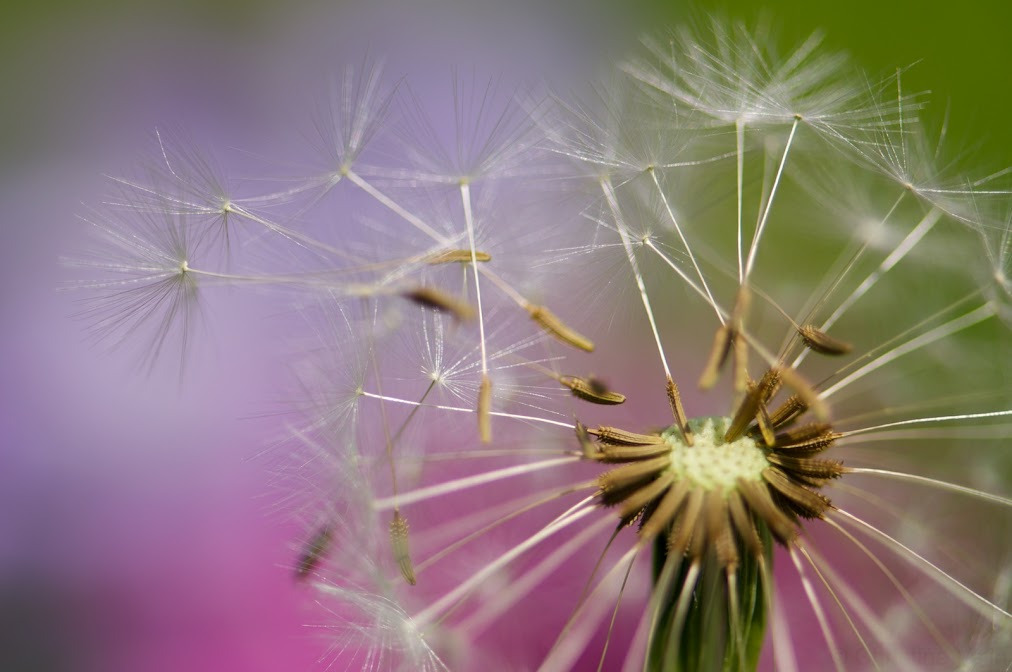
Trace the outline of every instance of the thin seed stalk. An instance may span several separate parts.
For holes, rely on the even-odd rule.
[[[701,560],[699,573],[683,619],[677,619],[676,608],[692,562],[690,558],[671,558],[670,562],[679,562],[660,610],[644,669],[648,672],[756,672],[767,626],[767,601],[763,588],[761,563],[749,552],[742,552],[739,565],[734,569],[736,600],[731,600],[728,591],[727,571],[711,548]],[[667,535],[658,535],[654,541],[653,564],[653,578],[655,589],[660,581],[664,566],[670,557]],[[766,525],[760,520],[756,520],[767,568],[771,567],[773,539]],[[731,627],[741,627],[741,637],[736,637]],[[737,606],[737,619],[730,613],[731,605]]]

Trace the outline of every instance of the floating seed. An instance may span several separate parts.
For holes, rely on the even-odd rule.
[[[483,374],[479,390],[477,406],[477,410],[480,440],[484,443],[490,443],[492,439],[491,418],[491,381],[487,374]]]
[[[424,307],[450,314],[456,319],[462,321],[471,319],[474,315],[474,309],[464,301],[433,288],[422,286],[402,292],[402,296]]]
[[[314,534],[305,545],[299,556],[295,571],[296,579],[303,579],[318,566],[329,549],[333,538],[333,532],[329,525],[325,525]]]
[[[594,350],[594,343],[568,326],[545,306],[530,304],[527,309],[532,319],[543,329],[562,342],[590,353]]]
[[[560,376],[558,379],[559,383],[568,388],[574,396],[589,402],[606,405],[615,405],[623,403],[626,399],[625,395],[611,390],[601,381],[593,377],[585,378],[573,376]]]
[[[390,524],[390,535],[394,558],[404,579],[411,585],[416,585],[416,578],[410,556],[408,542],[408,533],[409,527],[406,520],[396,509]]]
[[[461,263],[470,263],[472,260],[472,252],[468,249],[453,249],[435,253],[423,259],[429,265],[434,265],[458,262]],[[479,262],[487,262],[491,260],[491,255],[484,252],[474,251],[474,259]]]
[[[853,346],[848,343],[830,336],[812,325],[806,325],[797,330],[807,347],[821,354],[833,356],[837,356],[845,354],[851,351]]]

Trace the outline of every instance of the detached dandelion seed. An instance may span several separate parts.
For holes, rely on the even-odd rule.
[[[1012,521],[1007,442],[1012,435],[1012,370],[1007,366],[1012,322],[1012,222],[1007,170],[976,177],[944,165],[921,116],[927,100],[904,91],[901,72],[869,85],[842,56],[821,50],[818,35],[781,54],[764,31],[717,22],[656,40],[593,88],[588,99],[456,79],[442,111],[406,86],[385,88],[379,67],[347,71],[317,124],[325,167],[260,195],[238,198],[203,153],[170,147],[159,135],[158,169],[151,181],[120,180],[111,215],[89,216],[105,239],[86,311],[99,333],[129,338],[140,325],[155,325],[156,355],[170,332],[188,342],[199,286],[202,303],[220,286],[275,287],[309,331],[286,348],[301,403],[288,427],[293,461],[282,473],[287,505],[307,527],[292,569],[322,607],[329,670],[585,669],[672,672],[783,670],[961,669],[1012,658],[1008,567]],[[241,230],[249,245],[226,244]]]

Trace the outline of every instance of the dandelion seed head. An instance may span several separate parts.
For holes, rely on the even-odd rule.
[[[919,120],[924,98],[903,91],[901,73],[879,82],[854,77],[846,57],[822,50],[818,35],[781,54],[765,28],[717,23],[646,43],[646,51],[587,92],[543,96],[476,76],[456,78],[441,107],[407,84],[385,88],[379,67],[347,70],[318,126],[324,164],[258,198],[233,194],[198,152],[161,150],[158,178],[121,182],[129,215],[143,213],[138,232],[111,229],[120,260],[105,268],[138,281],[141,306],[113,305],[112,320],[176,320],[153,296],[165,283],[255,287],[283,300],[301,333],[288,344],[295,379],[279,483],[299,491],[282,502],[305,527],[292,561],[296,583],[308,586],[327,615],[325,666],[352,669],[474,669],[484,662],[542,669],[763,669],[766,664],[804,669],[917,669],[921,649],[955,669],[971,655],[982,623],[992,628],[996,647],[1009,628],[1008,582],[993,570],[1006,553],[1012,505],[996,472],[1012,423],[1007,369],[1001,355],[1008,333],[1010,252],[1008,220],[997,216],[1000,174],[972,180],[945,162]],[[235,230],[269,262],[221,239]]]

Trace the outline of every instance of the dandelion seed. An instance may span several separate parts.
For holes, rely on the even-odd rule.
[[[447,313],[459,320],[468,320],[473,318],[475,312],[473,308],[463,301],[430,287],[419,287],[402,292],[404,297],[422,306]]]
[[[567,325],[545,306],[531,305],[528,309],[531,319],[547,332],[562,342],[590,353],[594,350],[594,344],[587,338],[574,330]]]
[[[308,576],[318,566],[329,549],[332,540],[333,532],[329,526],[323,526],[310,539],[306,544],[298,559],[295,570],[297,578],[302,579]]]
[[[626,399],[625,395],[609,389],[606,384],[594,377],[584,378],[573,376],[560,376],[559,381],[562,385],[570,390],[574,396],[592,403],[608,405],[615,405],[624,403]]]
[[[448,250],[441,252],[434,253],[425,259],[426,263],[433,265],[452,263],[469,263],[472,261],[472,254],[471,250],[458,249],[454,250]],[[487,262],[491,260],[491,255],[485,252],[475,251],[473,257],[476,261]]]

